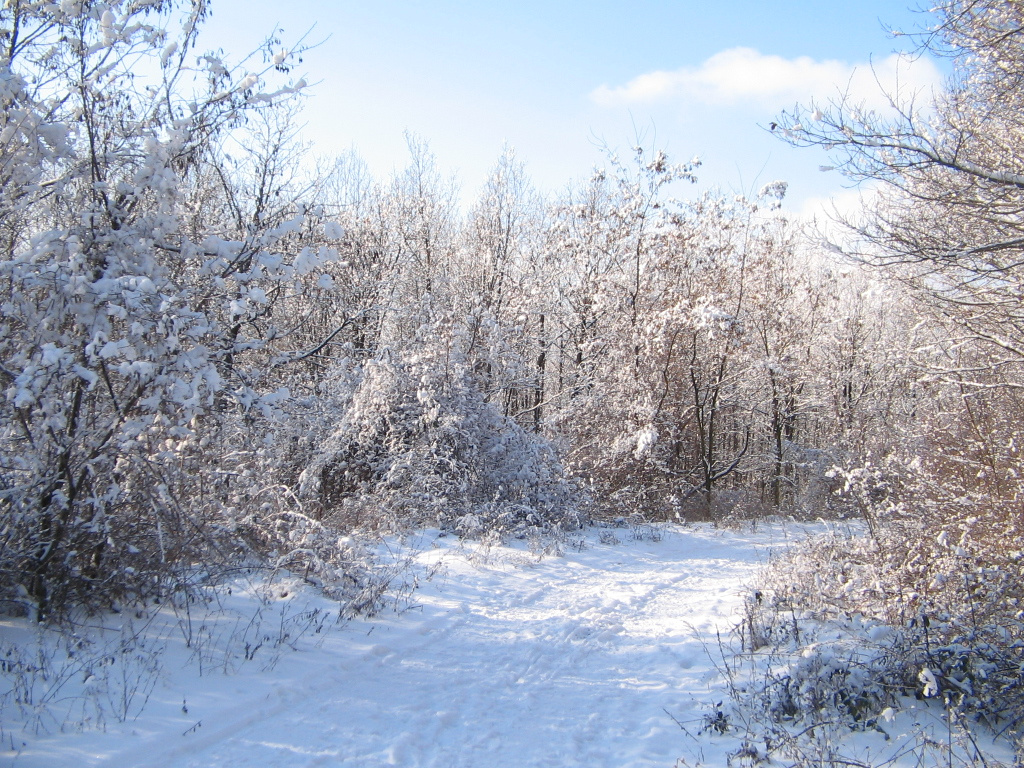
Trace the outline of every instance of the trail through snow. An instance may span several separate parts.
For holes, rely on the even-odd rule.
[[[170,633],[163,638],[163,672],[141,717],[121,724],[108,716],[104,730],[75,731],[68,721],[39,735],[26,736],[7,725],[9,764],[20,767],[149,766],[164,768],[305,766],[568,767],[670,766],[689,752],[691,763],[717,764],[705,741],[692,738],[713,703],[724,698],[715,666],[716,632],[735,623],[743,586],[771,550],[787,544],[787,528],[767,526],[741,532],[696,526],[658,529],[608,529],[580,534],[560,556],[538,557],[521,548],[467,546],[433,532],[420,535],[412,552],[422,580],[406,610],[308,633],[270,667],[261,650],[247,663],[212,666],[209,652],[203,676],[197,672],[197,652]],[[278,608],[293,622],[330,603],[307,590],[280,588]],[[249,599],[240,586],[227,607],[238,628]]]

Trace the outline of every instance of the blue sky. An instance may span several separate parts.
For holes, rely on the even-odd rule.
[[[325,156],[354,148],[381,178],[406,162],[404,131],[412,131],[428,142],[444,171],[458,174],[464,201],[472,200],[506,143],[514,148],[539,189],[553,193],[602,162],[601,144],[625,151],[641,137],[645,145],[665,149],[673,159],[703,158],[699,187],[749,193],[778,178],[791,182],[787,208],[798,211],[843,189],[839,175],[817,171],[827,158],[810,150],[792,150],[762,129],[779,110],[813,97],[827,99],[846,86],[870,102],[877,78],[889,82],[897,69],[902,84],[926,89],[941,74],[931,61],[899,62],[889,58],[895,49],[910,50],[914,42],[889,35],[887,29],[917,30],[930,19],[891,0],[823,1],[719,0],[715,2],[509,0],[505,2],[426,0],[325,1],[215,0],[205,44],[221,46],[237,61],[279,23],[287,45],[315,26],[309,39],[326,41],[306,55],[298,71],[314,84],[304,114],[306,138]]]

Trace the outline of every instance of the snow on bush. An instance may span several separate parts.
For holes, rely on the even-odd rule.
[[[882,714],[902,711],[913,700],[933,701],[948,722],[969,742],[979,726],[991,736],[1011,740],[1019,756],[1024,755],[1024,587],[1024,554],[1005,545],[1020,540],[1019,521],[1012,509],[979,489],[958,488],[948,475],[941,484],[917,461],[901,464],[892,458],[882,465],[867,465],[839,473],[851,502],[865,511],[866,532],[820,536],[770,565],[747,602],[746,618],[738,630],[746,650],[773,657],[760,678],[735,695],[739,710],[768,716],[763,728],[787,727],[786,733],[810,727],[883,730]]]
[[[362,366],[339,395],[342,406],[337,424],[330,425],[301,479],[303,497],[318,502],[325,520],[346,528],[418,524],[438,525],[462,535],[523,534],[532,529],[577,528],[583,520],[573,487],[564,477],[557,457],[545,439],[529,433],[486,401],[466,362],[456,353],[428,345],[403,352],[388,352]]]
[[[0,601],[5,611],[54,618],[81,606],[98,609],[157,596],[177,587],[195,565],[247,547],[233,535],[231,495],[239,485],[230,456],[224,437],[241,434],[278,395],[252,372],[275,332],[267,318],[293,271],[290,252],[297,233],[285,223],[305,220],[289,201],[259,212],[247,225],[222,214],[228,191],[216,184],[219,145],[257,109],[270,110],[296,90],[290,87],[255,103],[256,76],[233,87],[235,75],[214,55],[201,56],[194,70],[172,51],[192,48],[205,3],[178,10],[172,2],[111,4],[19,3],[0,11],[0,27],[10,43],[0,64],[0,190],[4,235],[0,263],[0,382],[0,452],[5,458],[0,474]]]

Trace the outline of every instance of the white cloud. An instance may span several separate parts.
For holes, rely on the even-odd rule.
[[[696,67],[686,67],[673,71],[656,71],[640,75],[622,86],[612,87],[603,84],[591,93],[591,99],[600,106],[616,106],[673,102],[698,102],[708,104],[754,103],[759,106],[778,109],[813,100],[823,102],[847,95],[851,102],[873,109],[884,109],[888,104],[886,93],[905,100],[942,84],[942,75],[931,60],[923,57],[912,58],[901,54],[893,54],[880,61],[852,64],[836,60],[819,61],[805,56],[792,59],[762,54],[754,49],[739,47],[719,52]]]

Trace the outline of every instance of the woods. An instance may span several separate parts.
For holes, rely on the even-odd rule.
[[[377,178],[356,152],[317,158],[299,129],[308,87],[298,68],[306,43],[286,44],[278,32],[240,63],[198,45],[208,4],[167,0],[15,2],[0,11],[0,614],[65,639],[96,617],[160,615],[182,627],[182,648],[209,664],[216,642],[248,662],[263,647],[287,648],[293,626],[319,635],[328,613],[282,616],[276,639],[254,618],[238,638],[208,638],[191,613],[231,594],[231,578],[289,577],[337,602],[337,620],[376,613],[414,555],[378,564],[368,543],[427,529],[450,541],[521,542],[533,554],[620,543],[616,529],[654,545],[666,524],[760,525],[769,520],[849,520],[853,534],[818,539],[773,562],[750,587],[735,634],[752,677],[724,663],[731,703],[703,716],[700,735],[743,731],[740,758],[848,765],[836,734],[877,730],[913,698],[933,705],[947,724],[950,766],[956,729],[967,765],[982,727],[1020,753],[1024,716],[1024,523],[1020,464],[1024,349],[1021,112],[1023,4],[990,0],[943,0],[917,38],[920,54],[947,59],[952,75],[939,93],[890,92],[888,110],[871,111],[850,97],[802,105],[775,117],[771,131],[795,147],[825,149],[835,169],[866,190],[861,207],[823,232],[790,214],[783,180],[742,196],[704,187],[700,159],[680,163],[654,145],[605,152],[591,175],[554,194],[536,190],[521,159],[507,147],[470,203],[422,137],[406,133],[407,152],[396,172]],[[140,710],[158,680],[158,652],[121,628],[120,674],[68,646],[67,663],[87,699],[95,674],[121,722]],[[628,605],[603,598],[599,632],[577,616],[544,633],[527,655],[562,658],[558,643],[623,644]],[[5,645],[2,673],[14,682],[0,700],[37,724],[54,715],[31,692],[59,665]],[[461,627],[438,603],[429,626]],[[148,665],[142,689],[127,683],[134,663]],[[678,662],[660,645],[666,670]]]
[[[862,518],[869,535],[855,545],[821,546],[771,589],[775,609],[860,614],[901,630],[896,677],[911,686],[924,662],[958,709],[1017,730],[1024,716],[1019,671],[1022,637],[1021,376],[1024,361],[1021,52],[1024,6],[1017,2],[947,0],[934,10],[920,50],[950,59],[954,74],[941,94],[893,94],[887,115],[845,100],[803,106],[777,117],[778,135],[795,146],[824,147],[847,178],[873,185],[865,206],[827,240],[786,214],[784,181],[740,197],[699,187],[700,161],[678,164],[654,147],[607,155],[591,177],[554,196],[538,193],[512,149],[502,153],[474,203],[466,207],[425,140],[409,133],[406,165],[388,178],[374,178],[356,154],[311,160],[297,127],[306,85],[293,68],[303,46],[286,51],[276,37],[239,65],[195,47],[205,1],[17,2],[0,9],[0,462],[0,610],[43,623],[177,598],[237,567],[289,569],[338,597],[359,593],[371,575],[348,537],[431,526],[464,537],[498,540],[576,529],[597,519],[726,523],[772,516]]]
[[[922,301],[922,279],[937,302],[935,270],[894,280],[835,259],[808,241],[782,211],[785,183],[769,184],[755,200],[691,191],[700,164],[674,164],[663,152],[636,147],[560,197],[543,199],[510,149],[499,159],[477,202],[464,213],[425,141],[410,135],[408,164],[391,179],[372,179],[356,155],[310,165],[293,126],[302,87],[274,40],[243,68],[191,49],[205,4],[15,4],[4,9],[4,327],[3,591],[8,610],[27,610],[42,619],[78,605],[109,606],[180,590],[195,571],[266,558],[323,570],[334,555],[312,543],[320,534],[427,524],[498,536],[634,513],[661,520],[715,520],[780,513],[816,516],[837,505],[834,469],[890,454],[941,412],[922,396],[923,369],[908,362],[917,354],[977,355],[954,336],[962,326],[994,345],[988,310],[950,325],[948,308]],[[891,203],[867,234],[886,246],[882,228],[899,210]],[[846,136],[843,110],[816,124]],[[934,254],[921,252],[910,266],[936,264]],[[820,140],[789,126],[794,141]],[[987,369],[1005,375],[1005,360]]]

